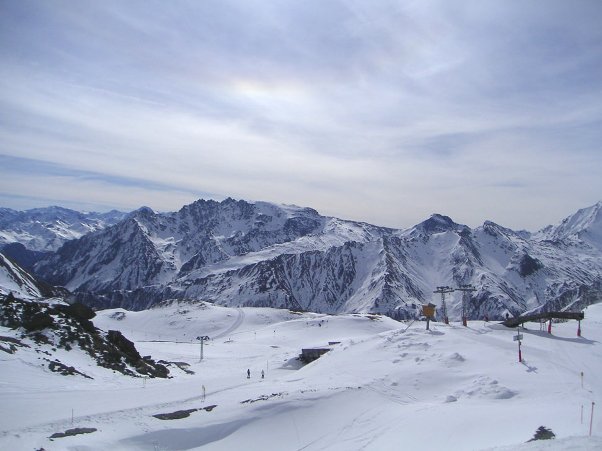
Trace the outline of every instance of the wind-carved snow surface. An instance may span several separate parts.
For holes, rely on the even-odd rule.
[[[0,386],[0,449],[105,450],[231,450],[235,449],[290,450],[474,450],[497,449],[593,450],[602,448],[602,415],[593,412],[592,437],[588,437],[592,401],[597,409],[602,401],[602,303],[586,308],[581,337],[577,337],[576,321],[554,324],[551,335],[532,322],[522,331],[522,363],[518,363],[515,331],[494,323],[470,321],[467,328],[456,322],[446,325],[432,321],[428,332],[423,321],[396,322],[386,317],[360,314],[326,315],[262,308],[226,308],[204,303],[175,302],[137,313],[120,309],[97,312],[94,322],[97,327],[122,331],[144,355],[170,362],[171,380],[131,378],[94,365],[82,352],[58,350],[60,361],[94,378],[64,376],[48,371],[33,348],[20,347],[12,354],[1,351],[2,379]],[[304,367],[296,358],[303,348],[325,346],[337,341],[325,355]],[[555,440],[526,443],[541,425],[554,431]],[[74,428],[97,428],[97,432],[50,440],[52,434]],[[191,410],[190,416],[176,420],[159,420],[152,415]],[[20,339],[20,333],[0,326],[0,336]],[[200,362],[200,345],[196,337],[209,336]]]

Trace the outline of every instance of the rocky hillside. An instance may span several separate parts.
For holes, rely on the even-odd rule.
[[[44,302],[19,299],[10,294],[6,296],[0,296],[0,325],[13,329],[14,333],[9,336],[0,336],[0,351],[11,354],[33,350],[40,355],[41,365],[53,372],[68,376],[78,376],[90,378],[81,367],[92,359],[97,365],[129,376],[168,377],[169,371],[166,367],[153,361],[150,357],[141,357],[134,344],[117,331],[104,332],[96,328],[91,321],[95,314],[90,308],[80,304],[71,305],[60,303],[51,305]]]

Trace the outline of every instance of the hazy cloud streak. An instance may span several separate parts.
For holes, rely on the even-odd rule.
[[[435,1],[322,2],[207,1],[7,2],[0,9],[0,155],[54,164],[65,172],[33,175],[25,168],[0,168],[5,199],[18,209],[21,196],[44,204],[65,201],[109,206],[146,205],[159,209],[174,209],[201,193],[309,205],[329,214],[397,227],[410,226],[436,210],[474,226],[486,217],[511,227],[538,228],[600,198],[602,182],[597,175],[602,165],[599,147],[602,136],[602,30],[602,8],[597,1],[540,1],[530,2],[468,1],[457,2]],[[136,181],[124,199],[122,180]],[[94,172],[94,182],[80,175]]]

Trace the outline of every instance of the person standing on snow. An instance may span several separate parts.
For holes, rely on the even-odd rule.
[[[264,379],[264,370],[262,370],[261,373],[261,378]]]
[[[250,369],[248,369],[247,372],[247,378],[250,379]]]

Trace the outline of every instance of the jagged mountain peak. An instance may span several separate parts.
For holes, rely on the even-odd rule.
[[[131,212],[127,215],[127,218],[148,218],[153,217],[156,215],[155,211],[151,208],[147,206],[143,206]]]
[[[151,208],[147,206],[143,206],[134,211],[140,214],[142,214],[155,215],[155,211]]]
[[[280,204],[262,201],[250,201],[228,197],[222,201],[218,201],[210,199],[199,199],[182,207],[179,212],[187,212],[196,210],[215,211],[233,211],[238,210],[241,214],[254,212],[274,215],[279,216],[283,215],[290,216],[306,215],[313,216],[320,216],[317,211],[309,207],[302,207],[290,204]]]
[[[567,217],[557,224],[548,226],[539,231],[536,235],[537,239],[553,241],[572,241],[577,240],[589,242],[599,248],[602,248],[602,200],[593,205],[579,210],[575,213]]]
[[[470,231],[468,226],[456,223],[449,217],[447,216],[435,213],[431,215],[428,219],[418,224],[409,230],[409,234],[419,233],[425,235],[430,235],[452,231],[451,232],[463,233],[462,232]]]
[[[243,207],[253,205],[245,200],[237,200],[231,197],[227,197],[225,200],[219,201],[212,199],[198,199],[189,204],[183,206],[179,211],[183,210],[211,208],[230,207],[236,206]]]
[[[531,235],[531,233],[525,230],[516,231],[506,227],[500,225],[490,220],[486,220],[481,227],[476,230],[481,229],[486,233],[492,236],[504,236],[508,238],[513,238],[528,239]]]

